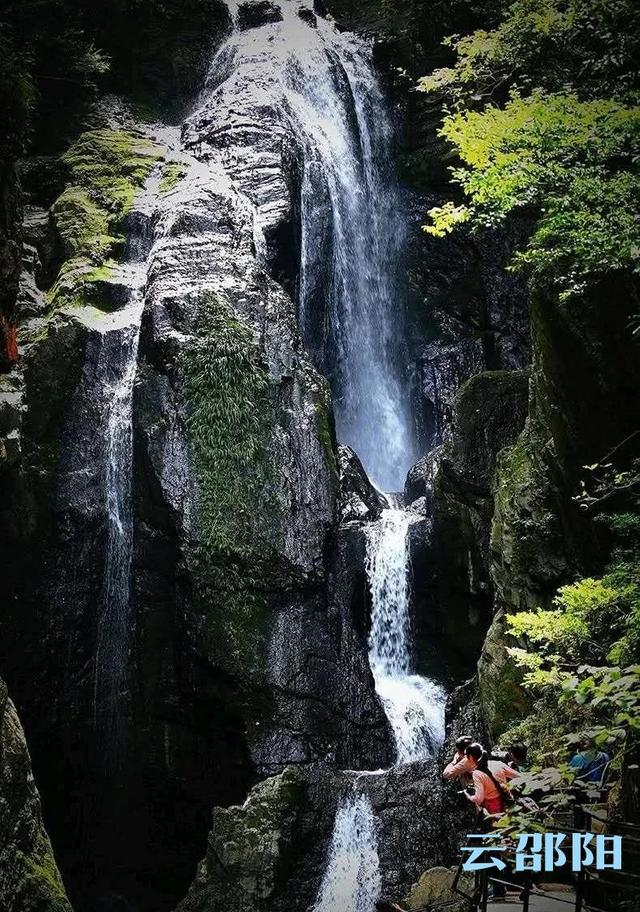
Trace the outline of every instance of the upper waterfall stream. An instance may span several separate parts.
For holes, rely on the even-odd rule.
[[[270,112],[276,111],[279,121],[273,125],[273,136],[280,135],[283,120],[289,123],[298,148],[292,151],[285,142],[278,153],[295,159],[293,181],[298,191],[300,256],[297,271],[299,317],[305,344],[331,382],[338,439],[356,450],[371,479],[381,490],[400,491],[416,453],[404,352],[404,325],[400,259],[404,236],[403,205],[392,163],[393,133],[385,99],[371,61],[370,44],[355,36],[338,30],[332,20],[315,15],[310,3],[291,0],[278,5],[282,19],[252,28],[235,28],[214,59],[203,104],[214,104],[217,92],[241,99],[233,107],[233,127],[242,136],[248,127],[242,116],[242,91],[250,87],[250,98],[264,107],[268,133]],[[265,167],[263,185],[257,188],[250,165],[242,163],[248,193],[259,205],[258,221],[269,221],[275,201],[269,198],[269,169]],[[228,124],[218,128],[218,142],[226,155]]]

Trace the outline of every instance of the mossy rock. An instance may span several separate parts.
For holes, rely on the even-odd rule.
[[[525,429],[514,446],[504,451],[498,456],[494,496],[495,508],[491,533],[492,573],[500,603],[508,611],[528,610],[549,602],[558,586],[571,575],[572,560],[563,523],[563,504],[566,496],[560,479],[554,474],[555,458],[552,442],[544,437],[539,427],[530,418]]]
[[[278,557],[283,536],[283,484],[274,456],[271,438],[278,421],[277,386],[268,375],[254,331],[222,294],[204,294],[197,304],[196,332],[181,354],[187,403],[187,429],[195,481],[195,529],[191,555],[206,651],[235,676],[252,680],[263,664],[257,659],[264,647],[267,619],[273,591],[278,580]]]
[[[0,908],[20,912],[72,912],[53,854],[52,848],[43,823],[39,797],[35,784],[24,734],[14,706],[8,697],[6,685],[0,679]]]
[[[522,718],[530,708],[530,704],[522,687],[522,672],[517,668],[508,652],[509,639],[507,634],[504,616],[501,612],[496,615],[486,636],[478,666],[479,691],[483,717],[486,727],[493,742],[507,729],[512,722]],[[511,645],[516,645],[512,639]]]
[[[196,879],[188,895],[178,908],[178,912],[225,912],[231,908],[236,912],[265,912],[272,907],[271,900],[290,873],[288,857],[292,854],[298,819],[305,795],[305,782],[296,770],[288,768],[279,775],[263,781],[254,787],[243,807],[215,808],[207,855],[200,868]]]
[[[127,131],[102,129],[83,133],[61,158],[68,172],[67,186],[53,204],[51,213],[64,256],[57,278],[49,292],[49,300],[53,307],[80,303],[87,299],[94,301],[101,296],[92,285],[103,280],[112,260],[117,259],[123,250],[126,219],[152,170],[163,155],[162,147],[146,138]]]
[[[409,893],[403,902],[403,906],[409,912],[416,912],[442,904],[450,912],[465,912],[469,903],[453,891],[452,886],[457,871],[456,867],[448,868],[438,866],[427,870],[421,876],[417,883],[413,885]],[[468,874],[462,874],[459,883],[460,888],[470,895],[473,889],[473,877]]]
[[[187,174],[187,170],[186,166],[179,162],[166,162],[163,167],[162,173],[158,189],[158,191],[161,195],[165,195],[173,191],[179,184]]]

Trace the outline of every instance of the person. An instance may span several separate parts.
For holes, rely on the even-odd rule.
[[[526,745],[520,742],[515,742],[509,747],[507,764],[513,769],[519,772],[525,771],[526,769],[528,750]]]
[[[464,795],[481,810],[485,810],[489,814],[500,814],[506,809],[506,791],[505,786],[508,781],[519,777],[520,773],[500,760],[490,760],[482,745],[476,742],[469,745],[466,749],[465,753],[471,767],[473,790],[465,790]]]
[[[499,759],[491,759],[481,744],[476,742],[466,747],[466,755],[472,766],[472,772],[473,790],[467,788],[464,793],[468,800],[474,804],[480,812],[484,811],[490,815],[503,813],[506,809],[506,783],[510,780],[520,778],[520,773]],[[504,873],[497,879],[492,880],[490,887],[492,898],[497,900],[506,897],[507,888],[504,882]]]
[[[473,743],[473,738],[464,734],[456,739],[455,746],[455,752],[452,761],[448,763],[443,772],[443,778],[449,781],[457,779],[471,781],[471,775],[472,767],[471,762],[465,753],[468,746]]]
[[[597,750],[592,740],[586,736],[581,738],[578,752],[569,760],[569,766],[577,771],[577,779],[586,782],[599,783],[602,779],[605,768],[610,759],[608,754],[602,751]]]

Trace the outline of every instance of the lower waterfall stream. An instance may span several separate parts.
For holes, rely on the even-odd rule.
[[[409,528],[415,517],[408,511],[392,508],[383,511],[380,520],[367,529],[367,574],[372,597],[371,626],[369,637],[369,660],[376,687],[393,731],[396,750],[396,763],[400,765],[420,760],[431,755],[444,738],[443,710],[445,697],[441,688],[433,682],[412,672],[411,637],[411,584],[409,542]]]
[[[369,641],[369,661],[375,684],[394,736],[397,767],[433,756],[443,740],[445,692],[438,684],[412,671],[411,638],[411,571],[409,541],[409,528],[415,517],[407,510],[391,507],[382,512],[381,518],[367,529],[367,574],[372,602]],[[373,912],[382,887],[375,816],[368,796],[358,792],[358,781],[356,777],[353,793],[343,797],[338,805],[327,866],[313,912]]]
[[[313,912],[372,912],[381,890],[381,877],[375,819],[369,798],[355,791],[342,801],[337,811],[326,870]]]

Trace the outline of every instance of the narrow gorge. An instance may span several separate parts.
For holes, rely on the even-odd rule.
[[[613,286],[597,285],[583,311],[572,297],[555,308],[509,265],[532,231],[530,211],[444,239],[423,230],[428,211],[449,205],[449,167],[458,163],[441,133],[443,99],[414,91],[419,77],[451,62],[441,43],[448,33],[484,24],[476,7],[419,14],[385,5],[301,0],[206,1],[141,28],[131,11],[102,14],[91,27],[132,46],[123,58],[105,41],[113,75],[54,141],[33,129],[32,150],[1,176],[5,192],[1,241],[16,245],[15,298],[1,332],[17,332],[17,348],[0,375],[0,485],[5,596],[0,623],[0,808],[8,808],[6,834],[0,821],[0,899],[14,912],[376,912],[379,903],[405,901],[426,870],[454,864],[473,817],[440,774],[456,733],[496,741],[532,709],[510,651],[509,614],[552,604],[559,587],[598,569],[604,541],[576,500],[582,470],[633,434],[640,385],[630,328],[637,300],[635,285],[618,275],[619,308],[607,318],[600,307]]]

